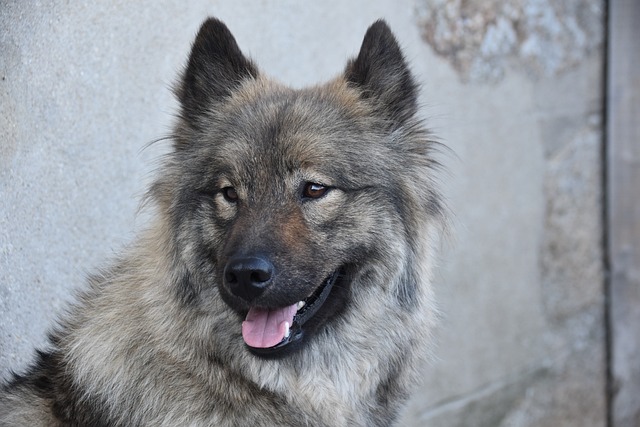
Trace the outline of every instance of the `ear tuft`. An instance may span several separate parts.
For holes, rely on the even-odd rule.
[[[188,116],[199,113],[209,105],[226,97],[246,79],[258,77],[258,71],[254,64],[242,54],[235,39],[225,24],[216,18],[209,18],[202,25],[193,44],[187,66],[180,83],[176,89],[177,96],[183,107],[184,111]]]
[[[360,90],[364,99],[369,99],[380,104],[383,112],[397,125],[403,124],[414,115],[417,109],[417,87],[407,65],[399,45],[396,39],[385,21],[379,20],[367,29],[358,57],[348,62],[345,73],[345,77],[348,83]]]

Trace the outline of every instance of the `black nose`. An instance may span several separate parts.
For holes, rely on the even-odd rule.
[[[261,295],[271,282],[274,272],[274,265],[266,259],[261,257],[233,257],[226,265],[224,271],[224,279],[229,289],[233,294],[242,298],[247,301],[251,301]]]

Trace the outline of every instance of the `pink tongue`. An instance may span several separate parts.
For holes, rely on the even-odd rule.
[[[242,324],[242,333],[245,343],[250,346],[256,348],[268,348],[276,345],[284,339],[286,330],[285,321],[291,326],[293,322],[293,318],[297,310],[296,304],[287,307],[274,309],[251,308],[249,311],[245,320]]]

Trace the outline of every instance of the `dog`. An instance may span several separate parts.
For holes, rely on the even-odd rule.
[[[87,286],[50,335],[50,347],[37,353],[34,363],[22,374],[13,374],[0,391],[0,426],[389,426],[395,422],[415,380],[436,316],[431,282],[435,253],[447,214],[436,184],[436,144],[417,115],[418,88],[397,41],[385,21],[377,21],[367,29],[358,57],[349,60],[343,73],[326,84],[293,90],[267,77],[242,52],[223,22],[210,17],[201,27],[174,93],[180,102],[170,150],[144,202],[154,217],[134,242],[103,270],[89,278]]]

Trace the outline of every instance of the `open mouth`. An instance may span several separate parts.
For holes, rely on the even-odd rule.
[[[304,335],[303,325],[315,315],[327,299],[339,275],[338,271],[334,271],[310,297],[289,306],[277,308],[263,308],[251,307],[242,326],[242,336],[249,350],[256,354],[264,356],[275,355],[292,343],[300,341]]]

